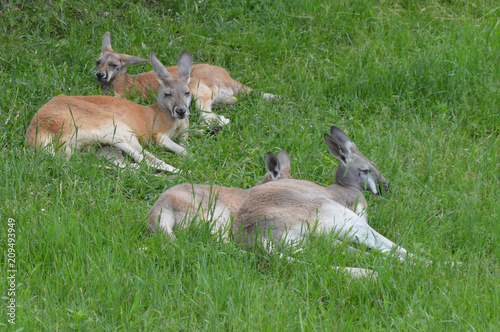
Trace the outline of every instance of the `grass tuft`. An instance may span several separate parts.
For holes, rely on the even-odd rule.
[[[497,1],[345,1],[341,2],[248,0],[186,1],[40,1],[6,0],[0,6],[0,195],[0,247],[7,254],[8,219],[16,220],[16,326],[0,319],[1,329],[48,330],[384,330],[499,330],[500,222],[500,152],[500,30]],[[368,196],[370,224],[379,232],[418,255],[437,262],[462,261],[461,267],[403,263],[377,254],[368,257],[343,254],[328,237],[317,237],[304,245],[304,250],[293,255],[298,261],[287,262],[258,248],[243,252],[231,242],[222,243],[206,223],[176,232],[176,242],[146,232],[147,213],[160,194],[173,185],[186,182],[250,188],[264,175],[264,153],[286,149],[292,157],[293,176],[327,186],[333,182],[336,163],[321,140],[332,124],[341,127],[391,182],[391,192],[383,197]],[[165,65],[173,65],[182,50],[188,49],[196,62],[224,66],[234,78],[257,90],[241,97],[237,104],[216,111],[232,121],[215,136],[196,134],[201,115],[193,109],[187,157],[180,157],[151,144],[147,149],[185,173],[173,176],[157,176],[143,164],[138,171],[114,169],[88,151],[69,158],[26,148],[25,130],[36,111],[56,94],[89,95],[100,93],[93,72],[104,32],[110,31],[116,51],[143,57],[154,51]],[[332,265],[372,268],[379,273],[379,282],[351,279],[332,269]],[[271,92],[281,97],[270,102],[261,101],[260,92]],[[151,70],[149,63],[128,68],[132,74]],[[8,303],[6,280],[0,284],[0,292]],[[7,258],[3,259],[2,270],[9,270]],[[8,318],[5,304],[0,315]],[[136,99],[142,105],[155,101]]]

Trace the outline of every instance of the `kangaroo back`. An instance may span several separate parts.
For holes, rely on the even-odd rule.
[[[406,257],[407,251],[403,248],[398,246],[371,228],[365,220],[341,203],[337,202],[338,197],[332,190],[308,181],[289,179],[265,184],[252,188],[244,199],[235,215],[233,227],[234,236],[239,241],[250,245],[257,241],[261,241],[272,246],[279,245],[283,243],[294,244],[304,241],[309,233],[324,234],[334,232],[340,237],[366,245],[371,248],[386,252],[393,250],[402,258]],[[349,159],[356,152],[352,146],[347,150],[343,150],[348,143],[340,144],[333,138],[327,141],[333,155],[337,154],[345,164],[356,162]],[[367,172],[365,178],[370,179],[371,173]],[[369,188],[370,184],[364,183],[364,189]],[[334,143],[338,148],[332,147]],[[361,154],[356,157],[360,158]]]
[[[149,213],[149,226],[150,230],[155,231],[159,228],[167,235],[173,237],[173,230],[183,223],[188,224],[197,217],[200,219],[213,222],[212,232],[223,230],[223,234],[227,235],[231,217],[237,210],[246,196],[248,191],[238,188],[230,188],[226,187],[184,183],[173,187],[164,192],[155,203]],[[290,171],[290,155],[283,149],[277,157],[272,152],[268,152],[265,159],[266,168],[268,172],[264,178],[257,185],[281,179],[291,178]]]
[[[143,63],[149,60],[138,57],[117,53],[112,49],[110,32],[105,32],[102,41],[102,51],[96,63],[96,71],[95,78],[98,82],[104,95],[112,91],[116,97],[125,97],[130,93],[134,93],[144,97],[150,96],[159,90],[160,86],[154,72],[147,72],[136,75],[127,74],[127,66]],[[226,124],[230,121],[222,116],[215,115],[212,110],[214,104],[231,105],[238,100],[234,97],[242,91],[250,92],[252,89],[233,79],[224,68],[207,64],[198,64],[193,66],[190,75],[189,88],[196,102],[196,107],[202,111],[202,116],[206,122],[215,122],[221,124]],[[178,67],[166,67],[167,71],[174,76],[178,75]],[[265,98],[272,99],[273,95],[265,93]]]
[[[186,138],[186,131],[189,125],[188,117],[191,100],[190,90],[187,85],[193,58],[184,50],[178,61],[178,76],[171,76],[154,54],[151,54],[151,62],[160,85],[157,104],[150,106],[142,106],[127,100],[105,96],[57,96],[44,105],[34,116],[26,132],[28,146],[49,148],[53,152],[62,149],[69,156],[75,151],[89,145],[113,146],[130,156],[139,163],[144,159],[151,166],[159,170],[169,172],[178,170],[160,160],[153,155],[143,150],[140,141],[147,141],[152,140],[177,153],[186,154],[185,148],[172,141],[171,137],[180,136]]]

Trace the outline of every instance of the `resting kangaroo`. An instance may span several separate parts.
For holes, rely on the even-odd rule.
[[[110,33],[106,32],[102,39],[102,52],[96,63],[96,71],[95,78],[100,83],[102,94],[106,94],[113,90],[115,97],[125,97],[128,91],[134,91],[142,96],[148,96],[150,93],[158,90],[159,86],[158,82],[153,72],[148,72],[135,75],[131,75],[127,73],[127,66],[146,62],[149,60],[138,57],[114,52],[111,46],[111,40]],[[201,110],[206,123],[213,122],[218,123],[223,125],[229,123],[229,120],[222,116],[218,116],[212,112],[212,106],[217,103],[230,105],[234,104],[237,100],[235,96],[241,91],[251,92],[252,89],[233,79],[224,68],[205,64],[197,64],[192,67],[190,80],[188,86],[195,100],[195,106]],[[177,68],[173,67],[165,68],[173,75],[177,75]],[[263,98],[267,100],[275,97],[271,94],[263,94]]]
[[[138,163],[145,159],[148,165],[165,172],[177,172],[176,168],[167,164],[142,148],[140,142],[153,140],[167,149],[185,156],[187,149],[171,140],[179,135],[183,141],[187,140],[188,118],[191,100],[191,95],[187,84],[193,60],[188,51],[183,51],[178,60],[178,75],[174,76],[169,73],[152,52],[151,63],[160,83],[157,104],[149,106],[142,106],[127,100],[106,96],[71,96],[59,95],[49,101],[35,114],[26,132],[28,146],[39,147],[47,147],[54,152],[61,146],[69,157],[77,149],[98,143],[103,146],[112,146],[128,154]],[[115,160],[115,164],[120,164],[120,160]]]
[[[325,139],[329,152],[340,161],[335,174],[334,183],[326,188],[331,191],[332,200],[345,206],[353,211],[367,223],[367,202],[363,192],[364,190],[376,195],[388,192],[390,184],[380,172],[376,164],[371,161],[358,151],[354,143],[352,143],[344,132],[335,126],[332,126],[330,132],[331,139],[325,135]],[[353,252],[358,250],[348,245],[347,252]],[[350,160],[348,164],[343,156],[348,153]],[[343,155],[337,151],[344,149]],[[339,240],[336,244],[340,244]]]
[[[233,229],[236,239],[251,245],[256,238],[262,240],[268,250],[282,243],[299,243],[310,233],[325,233],[338,232],[337,236],[360,243],[385,253],[394,250],[395,254],[403,258],[409,255],[405,249],[395,244],[371,228],[366,221],[366,201],[361,190],[368,190],[375,194],[381,193],[378,187],[387,188],[388,184],[374,164],[361,154],[354,145],[340,129],[332,126],[331,135],[325,134],[324,138],[330,153],[340,160],[334,184],[328,187],[322,187],[309,181],[286,179],[275,183],[258,186],[251,189],[235,215]],[[352,268],[341,268],[355,277],[367,275],[369,270]]]
[[[159,228],[167,235],[174,239],[173,230],[180,225],[186,225],[197,216],[203,220],[213,220],[213,225],[212,232],[223,231],[224,237],[227,237],[227,233],[230,223],[230,218],[236,211],[247,194],[248,190],[237,188],[184,183],[173,187],[164,192],[155,203],[149,213],[149,229],[155,231]],[[272,152],[268,152],[265,159],[265,162],[268,173],[257,185],[281,179],[290,179],[290,157],[286,151],[282,150],[277,157]]]

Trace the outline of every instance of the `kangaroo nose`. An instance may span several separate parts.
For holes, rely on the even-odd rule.
[[[390,188],[390,183],[387,181],[380,181],[378,185],[378,194],[380,195],[387,194],[389,192]]]
[[[103,72],[96,72],[96,78],[99,79],[103,79],[105,77],[105,73]]]
[[[383,183],[384,191],[384,193],[388,193],[390,189],[390,183],[387,181]]]
[[[188,110],[184,107],[177,107],[175,111],[178,115],[178,116],[182,118],[186,115],[187,111]]]

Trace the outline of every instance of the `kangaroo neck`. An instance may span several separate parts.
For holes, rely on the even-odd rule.
[[[367,203],[363,193],[358,189],[340,184],[336,182],[330,186],[326,187],[332,194],[332,199],[336,201],[336,202],[345,206],[357,213],[367,208]]]
[[[128,90],[130,90],[134,83],[132,75],[129,75],[125,70],[125,72],[112,79],[110,82],[106,82],[107,88],[107,92],[113,92],[115,97],[124,98]]]
[[[171,112],[169,111],[163,110],[157,103],[155,104],[154,104],[146,106],[147,108],[151,109],[156,116],[163,118],[163,121],[169,121],[167,122],[172,123],[177,119],[173,117]]]
[[[98,82],[101,89],[101,94],[104,95],[108,95],[113,91],[112,86],[113,88],[113,84],[110,82]]]

